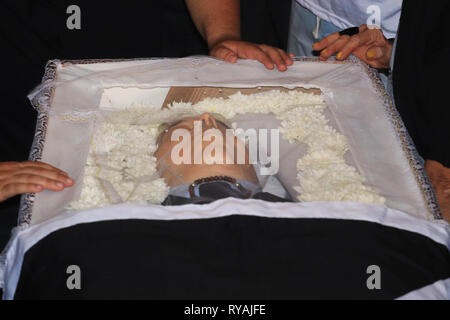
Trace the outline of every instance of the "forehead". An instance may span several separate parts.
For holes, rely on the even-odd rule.
[[[162,131],[158,139],[159,140],[163,138],[166,134],[170,130],[183,123],[190,122],[199,121],[203,121],[198,117],[200,116],[193,116],[191,117],[186,117],[170,124]],[[221,121],[214,118],[215,121],[219,127],[223,127],[225,129],[229,129],[230,127],[226,124]]]

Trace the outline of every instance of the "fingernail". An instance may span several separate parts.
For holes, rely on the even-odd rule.
[[[63,188],[64,186],[62,183],[58,182],[56,182],[56,186],[59,188]]]
[[[74,182],[73,179],[67,178],[66,180],[65,178],[65,182],[69,184],[72,184]]]
[[[368,50],[366,54],[366,56],[370,59],[376,58],[375,57],[375,51],[373,50]]]
[[[343,55],[342,52],[339,52],[336,56],[337,59],[341,59]]]

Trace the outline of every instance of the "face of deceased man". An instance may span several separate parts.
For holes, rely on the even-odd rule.
[[[173,124],[163,131],[158,138],[158,148],[155,153],[158,163],[157,168],[168,185],[172,187],[184,184],[188,184],[198,179],[215,176],[226,176],[237,179],[249,181],[258,185],[258,180],[254,168],[249,162],[248,151],[243,142],[227,132],[228,127],[208,113],[199,116],[185,118]],[[238,154],[244,152],[245,162],[238,162]],[[179,158],[183,159],[181,164]]]

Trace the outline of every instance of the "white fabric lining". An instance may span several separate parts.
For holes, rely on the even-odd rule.
[[[284,73],[268,71],[259,62],[242,60],[233,65],[207,57],[191,57],[180,59],[169,59],[88,64],[58,65],[58,75],[52,104],[46,106],[50,113],[45,141],[40,160],[47,162],[68,172],[77,182],[75,186],[58,193],[44,191],[36,195],[32,207],[23,220],[31,225],[40,223],[57,215],[63,211],[67,204],[79,196],[93,125],[93,120],[77,121],[70,121],[60,118],[61,115],[77,117],[75,111],[87,117],[93,112],[98,112],[105,88],[131,88],[131,95],[125,95],[125,90],[121,90],[119,94],[123,95],[119,102],[125,103],[124,97],[130,97],[129,103],[135,103],[133,95],[137,88],[163,88],[169,86],[213,86],[243,88],[268,85],[273,86],[315,88],[321,89],[332,116],[339,130],[348,139],[352,163],[366,179],[365,184],[387,199],[386,206],[424,218],[433,219],[427,200],[427,194],[419,184],[417,170],[413,168],[406,154],[393,123],[385,109],[376,87],[362,64],[347,63],[341,64],[298,61]],[[297,182],[290,172],[284,172],[285,166],[281,166],[279,179],[290,193]],[[148,96],[139,90],[138,101]]]

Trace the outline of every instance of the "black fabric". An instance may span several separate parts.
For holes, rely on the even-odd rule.
[[[274,46],[286,50],[287,48],[291,6],[292,0],[240,0],[241,18],[241,35],[244,40],[257,43],[262,43]]]
[[[208,54],[206,46],[191,20],[183,0],[149,1],[81,1],[57,0],[51,1],[17,0],[5,0],[0,5],[0,34],[3,75],[3,83],[1,87],[2,107],[0,145],[1,154],[0,161],[27,160],[34,132],[36,114],[26,97],[30,90],[40,83],[46,62],[51,59],[137,58],[169,56],[178,57],[196,54]],[[69,16],[66,12],[67,6],[77,4],[81,9],[81,30],[69,30],[66,26],[66,21]]]
[[[357,299],[392,299],[450,276],[450,253],[446,247],[418,234],[368,222],[343,220],[267,218],[235,215],[220,218],[170,221],[152,220],[130,220],[98,222],[74,226],[54,232],[33,246],[25,255],[15,299],[103,299]],[[67,290],[66,282],[69,275],[65,272],[70,265],[78,265],[81,270],[81,290]],[[366,283],[368,278],[367,267],[377,264],[381,270],[381,290],[369,290]]]
[[[450,2],[445,0],[436,0],[431,3],[423,1],[404,1],[401,16],[395,60],[393,79],[395,102],[408,130],[414,141],[419,152],[423,158],[438,161],[450,168],[450,109],[448,99],[450,64],[450,29],[448,23],[450,19]]]
[[[193,203],[198,204],[207,204],[217,200],[229,197],[232,197],[232,195],[228,195],[224,196],[222,192],[221,194],[218,194],[215,200],[201,201],[193,201],[192,199],[170,195],[165,199],[162,205],[167,206],[173,206],[191,204]],[[271,202],[292,202],[291,200],[285,199],[266,192],[260,192],[255,194],[252,198],[266,201]],[[235,197],[238,198],[240,197]]]

